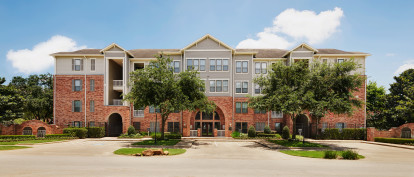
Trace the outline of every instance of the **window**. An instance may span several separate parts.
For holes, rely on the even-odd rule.
[[[345,60],[346,59],[337,59],[337,63],[343,63]]]
[[[159,113],[160,113],[160,108],[159,107],[155,108],[154,106],[149,106],[149,113],[156,113],[154,112]]]
[[[324,132],[327,127],[328,129],[328,124],[329,123],[326,122],[322,123],[322,132]]]
[[[236,102],[236,113],[241,113],[241,102]]]
[[[95,121],[90,121],[89,123],[89,127],[95,127]]]
[[[327,59],[323,59],[323,63],[327,63]]]
[[[223,59],[223,71],[228,71],[228,59]]]
[[[255,84],[255,94],[262,94],[262,88],[257,84]]]
[[[215,59],[211,59],[210,62],[210,71],[215,71],[215,68],[216,64]]]
[[[210,80],[210,92],[228,92],[228,80]]]
[[[160,131],[159,127],[160,129],[159,123],[158,121],[156,125],[155,123],[157,122],[150,122],[150,132],[160,132]]]
[[[256,131],[264,131],[265,123],[263,122],[257,122],[256,125]]]
[[[214,128],[218,130],[221,130],[220,123],[221,122],[214,122]]]
[[[168,122],[168,132],[172,133],[176,133],[180,132],[179,127],[179,122]]]
[[[344,127],[345,129],[345,123],[339,122],[337,124],[336,122],[335,128],[342,130]]]
[[[236,127],[235,131],[237,131],[241,133],[247,133],[248,129],[248,127],[247,129],[248,125],[247,122],[236,122]]]
[[[248,93],[248,82],[236,82],[236,93]]]
[[[74,121],[73,124],[74,127],[76,127],[80,128],[81,126],[81,122],[79,121]]]
[[[255,109],[254,112],[256,114],[266,114],[266,110],[261,110]]]
[[[90,81],[90,91],[95,91],[95,81],[96,80],[92,79]]]
[[[173,64],[174,69],[174,73],[179,73],[180,71],[180,62],[178,61],[174,61]]]
[[[141,129],[140,128],[140,122],[133,122],[133,126],[138,133]]]
[[[81,112],[81,101],[77,100],[76,100],[72,102],[72,112]]]
[[[95,59],[91,59],[90,62],[91,60],[91,71],[95,71]]]
[[[236,73],[248,73],[248,61],[236,61]]]
[[[255,65],[255,74],[266,74],[267,72],[267,63],[265,62],[256,62]]]
[[[274,118],[283,118],[283,113],[282,112],[272,111],[271,113],[271,117]]]
[[[205,71],[205,59],[187,59],[187,68],[188,70],[193,69],[199,71]]]
[[[75,71],[82,71],[83,69],[83,60],[81,59],[72,59],[72,70]]]
[[[281,123],[275,123],[275,131],[277,132],[281,132]]]
[[[200,91],[205,92],[205,85],[206,81],[204,80],[202,80],[203,84],[203,86],[199,88]]]
[[[76,79],[74,80],[72,80],[72,91],[81,91],[82,89],[81,90],[82,86],[81,88],[82,82],[83,81]]]
[[[90,103],[90,112],[94,112],[95,109],[94,100],[91,100]]]
[[[243,102],[242,105],[242,113],[248,113],[248,103],[247,102]]]
[[[217,71],[221,71],[222,69],[222,60],[220,59],[216,59],[216,69]]]

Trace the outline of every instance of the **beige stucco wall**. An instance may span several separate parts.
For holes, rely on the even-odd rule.
[[[81,75],[85,74],[90,75],[104,74],[105,70],[104,65],[104,60],[103,56],[101,57],[86,57],[87,61],[83,56],[58,56],[60,57],[56,57],[56,73],[54,74],[61,75]],[[83,67],[84,71],[72,71],[72,59],[82,59],[84,60]],[[95,59],[95,71],[91,71],[91,66],[90,59]]]

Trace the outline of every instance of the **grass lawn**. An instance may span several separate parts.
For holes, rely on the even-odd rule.
[[[157,140],[157,144],[155,144],[154,140],[146,140],[139,142],[134,143],[131,145],[152,145],[167,146],[171,146],[175,145],[182,140],[177,140],[171,139],[169,140]]]
[[[143,153],[141,152],[145,150],[148,148],[122,148],[115,151],[114,150],[114,154],[121,155],[130,155],[138,153]],[[169,155],[177,155],[185,153],[187,151],[184,149],[163,149],[164,151],[168,151],[169,153]]]
[[[280,140],[268,140],[269,142],[277,144],[282,146],[289,147],[327,147],[329,146],[322,145],[320,144],[307,142],[303,143],[303,141],[296,141]]]
[[[21,146],[0,146],[0,150],[7,150],[22,149],[29,148],[31,147]]]
[[[324,151],[306,151],[288,150],[281,150],[280,152],[290,155],[295,156],[305,157],[316,158],[323,158],[324,156]],[[339,157],[340,156],[341,156],[343,151],[337,151]],[[360,155],[358,155],[358,158],[361,159],[365,158],[364,156]]]
[[[62,141],[67,139],[40,139],[38,140],[32,140],[18,141],[2,142],[0,142],[0,145],[8,145],[25,144],[29,144],[44,143],[49,142]]]

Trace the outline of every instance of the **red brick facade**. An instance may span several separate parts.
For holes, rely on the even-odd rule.
[[[32,130],[32,135],[37,135],[38,130],[40,127],[44,127],[46,130],[46,134],[62,134],[63,132],[63,128],[56,125],[50,125],[44,122],[37,120],[28,120],[30,121],[26,121],[19,125],[15,124],[7,126],[1,125],[0,123],[0,135],[23,135],[23,129],[27,127],[30,127]]]
[[[414,129],[414,123],[406,123],[408,124],[404,124],[398,127],[394,127],[389,130],[378,130],[373,127],[368,127],[367,130],[367,141],[374,141],[374,138],[378,137],[387,138],[401,138],[402,134],[402,129],[405,128],[409,128],[411,131],[411,137],[414,137],[413,135]]]
[[[145,117],[133,117],[133,107],[125,106],[104,106],[104,75],[87,75],[85,80],[85,75],[55,75],[56,82],[55,91],[55,125],[62,127],[67,127],[72,121],[88,122],[92,121],[97,122],[104,122],[108,123],[108,119],[111,114],[116,113],[121,114],[123,126],[122,129],[124,134],[127,130],[127,128],[135,122],[140,122],[140,131],[146,131],[150,126],[150,122],[155,122],[156,113],[149,113],[149,107],[145,108],[144,113]],[[225,97],[209,97],[209,99],[215,102],[217,106],[217,112],[220,117],[220,126],[225,125],[225,136],[229,137],[235,128],[237,122],[247,122],[249,127],[254,126],[259,122],[263,122],[273,130],[275,129],[275,123],[279,123],[289,126],[291,130],[293,124],[291,119],[288,115],[284,115],[283,118],[271,118],[271,111],[264,114],[255,114],[253,109],[249,108],[247,113],[236,113],[236,102],[247,102],[249,98],[235,98],[227,96]],[[326,122],[330,124],[334,124],[338,122],[342,122],[348,124],[352,124],[365,125],[365,108],[363,107],[355,110],[353,116],[345,115],[338,115],[330,114],[321,119],[320,123]],[[197,111],[192,112],[184,111],[181,113],[172,113],[167,122],[179,122],[183,136],[190,136],[190,130],[195,130],[195,118]],[[81,91],[72,91],[72,80],[77,79],[82,80],[82,87]],[[81,112],[72,112],[72,101],[79,100],[82,104],[82,108]],[[365,82],[360,90],[354,94],[361,99],[365,99]],[[95,79],[95,91],[90,91],[90,80]],[[95,108],[94,112],[90,112],[90,101],[94,99]],[[200,120],[200,122],[216,122],[216,120]],[[86,110],[85,107],[85,82],[86,84]],[[162,119],[158,113],[158,123]],[[165,129],[167,132],[168,124],[166,122]],[[315,122],[314,120],[309,120],[309,124]],[[218,131],[215,130],[212,132],[216,135]]]

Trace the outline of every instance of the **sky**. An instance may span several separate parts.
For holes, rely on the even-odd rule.
[[[61,51],[72,51],[85,48],[103,48],[114,42],[126,49],[172,48],[176,49],[183,48],[206,34],[210,34],[234,48],[274,48],[291,49],[297,45],[304,42],[315,48],[334,48],[347,51],[358,51],[372,54],[366,59],[366,74],[369,81],[374,81],[387,88],[394,80],[392,78],[408,68],[414,68],[414,56],[411,52],[412,48],[414,21],[414,1],[355,1],[349,0],[315,1],[295,0],[291,1],[263,0],[206,0],[158,1],[106,0],[98,1],[88,0],[30,1],[0,0],[0,76],[9,80],[14,76],[26,76],[31,74],[54,73],[53,58],[48,54]]]

